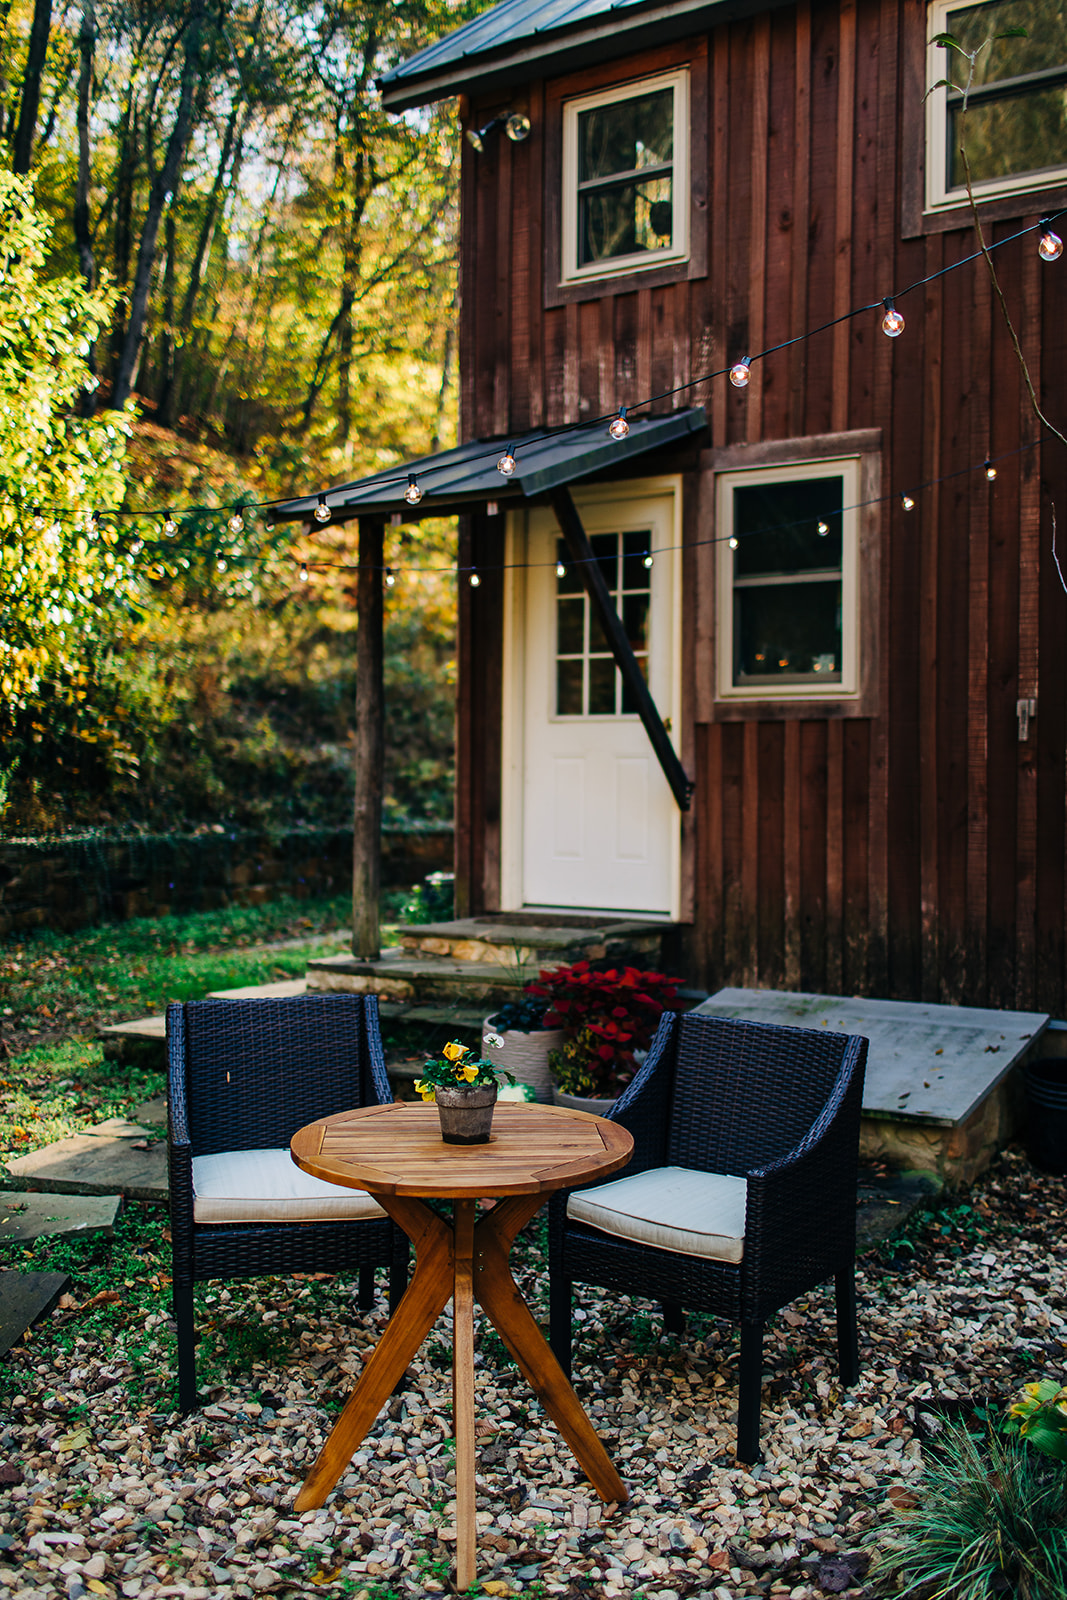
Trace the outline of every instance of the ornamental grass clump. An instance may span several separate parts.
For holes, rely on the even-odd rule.
[[[929,1449],[922,1479],[912,1490],[914,1509],[895,1511],[878,1563],[879,1576],[895,1579],[898,1595],[920,1595],[926,1600],[1067,1600],[1067,1474],[1060,1463],[1030,1447],[1023,1436],[998,1437],[994,1432],[979,1443],[961,1423],[947,1423],[935,1446]]]
[[[420,1079],[416,1080],[414,1087],[424,1101],[433,1101],[438,1088],[459,1089],[498,1088],[501,1078],[514,1085],[514,1075],[487,1060],[478,1058],[472,1048],[457,1041],[452,1041],[444,1046],[440,1056],[427,1059]],[[493,1043],[495,1036],[487,1036],[487,1042]]]
[[[631,1080],[649,1047],[663,1011],[678,1009],[677,990],[683,980],[630,967],[596,971],[587,960],[570,966],[541,972],[539,980],[526,985],[527,992],[546,1001],[544,1027],[565,1029],[569,1037],[560,1049],[549,1052],[549,1066],[559,1090],[575,1096],[609,1098],[618,1096]]]

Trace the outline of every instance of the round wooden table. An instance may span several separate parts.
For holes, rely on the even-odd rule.
[[[634,1141],[625,1129],[601,1118],[563,1108],[507,1103],[496,1106],[490,1143],[476,1147],[444,1144],[435,1105],[398,1104],[340,1113],[301,1129],[291,1141],[292,1158],[303,1170],[320,1179],[369,1191],[412,1240],[416,1258],[412,1279],[294,1503],[298,1513],[322,1505],[450,1298],[453,1302],[453,1376],[458,1590],[464,1591],[474,1582],[476,1565],[473,1307],[478,1301],[604,1502],[626,1500],[626,1489],[518,1289],[507,1262],[514,1238],[552,1191],[615,1172],[630,1160]],[[425,1202],[430,1198],[454,1201],[451,1224]],[[488,1197],[498,1203],[477,1215],[477,1202]]]

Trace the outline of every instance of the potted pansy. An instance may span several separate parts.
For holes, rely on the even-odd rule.
[[[472,1048],[457,1041],[452,1041],[444,1046],[440,1056],[427,1059],[421,1076],[414,1084],[424,1101],[436,1101],[443,1142],[468,1145],[488,1142],[501,1077],[511,1083],[515,1081],[511,1073],[476,1055]]]
[[[570,966],[542,972],[538,981],[527,986],[529,991],[546,1001],[545,1028],[562,1028],[566,1038],[549,1053],[549,1067],[553,1080],[554,1103],[605,1114],[632,1079],[649,1048],[663,1011],[682,1009],[676,994],[682,980],[661,973],[628,967],[598,971],[586,960]]]

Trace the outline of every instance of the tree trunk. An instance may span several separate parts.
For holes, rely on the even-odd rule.
[[[93,0],[87,0],[83,13],[79,38],[80,62],[77,97],[78,166],[72,220],[72,229],[82,275],[89,290],[95,288],[96,272],[89,213],[89,197],[91,182],[91,159],[89,133],[89,113],[96,32],[96,23]],[[83,415],[92,415],[95,409],[95,389],[87,388],[81,395],[80,408]],[[97,373],[95,342],[90,348],[87,364],[91,373]]]
[[[52,10],[51,0],[35,0],[18,120],[14,141],[12,168],[14,174],[29,174],[41,92],[41,79],[48,47]]]
[[[165,205],[172,202],[178,186],[182,161],[191,131],[194,96],[200,76],[200,42],[203,8],[200,3],[190,17],[184,57],[179,104],[162,168],[154,175],[142,230],[125,338],[114,385],[112,404],[117,410],[125,404],[131,392],[145,321],[159,229]]]
[[[114,193],[114,222],[113,277],[120,289],[125,290],[129,283],[133,233],[133,201],[139,137],[138,116],[131,86],[130,97],[125,104],[119,127],[117,166]],[[123,310],[117,306],[111,336],[111,366],[117,367],[124,341]],[[125,309],[128,316],[128,304]]]
[[[177,250],[176,227],[173,209],[169,209],[165,219],[165,251],[163,281],[163,315],[160,333],[160,351],[157,387],[157,421],[162,426],[171,426],[170,408],[174,390],[175,352],[175,262]]]
[[[384,773],[383,594],[384,524],[378,519],[360,518],[357,590],[357,643],[353,884],[353,954],[366,960],[380,957],[381,822]]]

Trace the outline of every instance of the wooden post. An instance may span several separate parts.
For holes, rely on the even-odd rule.
[[[377,959],[380,955],[381,825],[384,767],[383,604],[384,525],[380,519],[360,518],[358,552],[356,710],[352,952],[363,959]]]

